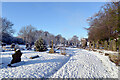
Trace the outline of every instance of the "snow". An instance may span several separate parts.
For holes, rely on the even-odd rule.
[[[118,78],[118,67],[114,64],[109,61],[107,57],[106,59],[106,56],[102,56],[93,52],[88,51],[84,50],[77,50],[73,52],[76,52],[76,54],[70,58],[70,60],[58,71],[51,77],[54,78]]]
[[[22,51],[23,53],[22,57],[22,61],[24,61],[24,64],[21,65],[16,67],[7,67],[7,64],[9,64],[11,60],[11,56],[10,53],[7,53],[7,55],[5,55],[6,52],[1,53],[3,54],[2,57],[2,63],[5,63],[3,64],[2,64],[0,74],[0,78],[29,78],[27,77],[32,78],[39,78],[46,77],[51,75],[64,64],[69,57],[64,56],[59,54],[49,54],[45,52],[38,52],[30,51],[32,52],[28,51],[29,52],[25,51],[26,52]],[[34,55],[38,55],[41,57],[34,59],[28,59],[32,56]],[[11,54],[13,54],[12,51]]]
[[[65,56],[58,53],[52,54],[47,53],[50,51],[42,52],[36,52],[32,50],[22,50],[21,52],[23,53],[21,59],[23,61],[14,65],[18,65],[15,67],[8,67],[7,64],[9,64],[12,59],[12,53],[13,55],[14,51],[1,52],[0,63],[1,63],[0,66],[1,67],[0,72],[0,79],[5,78],[44,78],[42,77],[49,78],[118,78],[118,66],[111,62],[107,56],[101,55],[97,52],[89,51],[83,49],[73,48],[67,48],[66,53],[68,54]],[[31,56],[34,56],[37,55],[40,57],[34,59],[30,59]],[[60,50],[57,50],[57,52],[60,52]]]

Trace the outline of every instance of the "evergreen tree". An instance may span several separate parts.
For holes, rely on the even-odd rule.
[[[40,51],[38,52],[42,51],[46,51],[47,49],[45,40],[42,39],[42,38],[38,38],[40,39],[36,41],[35,44],[35,51]]]

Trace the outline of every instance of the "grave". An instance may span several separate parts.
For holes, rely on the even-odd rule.
[[[52,43],[52,47],[49,52],[50,53],[55,53],[54,49],[53,48],[53,40],[51,41]]]
[[[22,54],[20,50],[18,48],[15,52],[15,54],[12,54],[12,58],[13,58],[10,64],[8,64],[8,66],[12,66],[10,65],[18,62],[21,62],[21,58]]]

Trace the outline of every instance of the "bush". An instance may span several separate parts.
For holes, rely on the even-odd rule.
[[[40,51],[38,52],[42,51],[46,51],[47,49],[45,40],[44,40],[41,38],[35,42],[35,51]]]

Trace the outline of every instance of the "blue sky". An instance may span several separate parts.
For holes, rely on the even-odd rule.
[[[72,37],[73,35],[77,35],[80,38],[87,37],[87,31],[83,28],[85,27],[89,27],[89,25],[86,20],[89,17],[93,15],[98,12],[101,6],[105,4],[105,2],[3,2],[2,5],[2,17],[6,17],[9,20],[14,24],[13,28],[15,31],[14,37],[15,36],[17,36],[17,34],[22,27],[30,24],[35,27],[39,30],[47,31],[55,35],[60,34],[64,37],[68,39]]]

